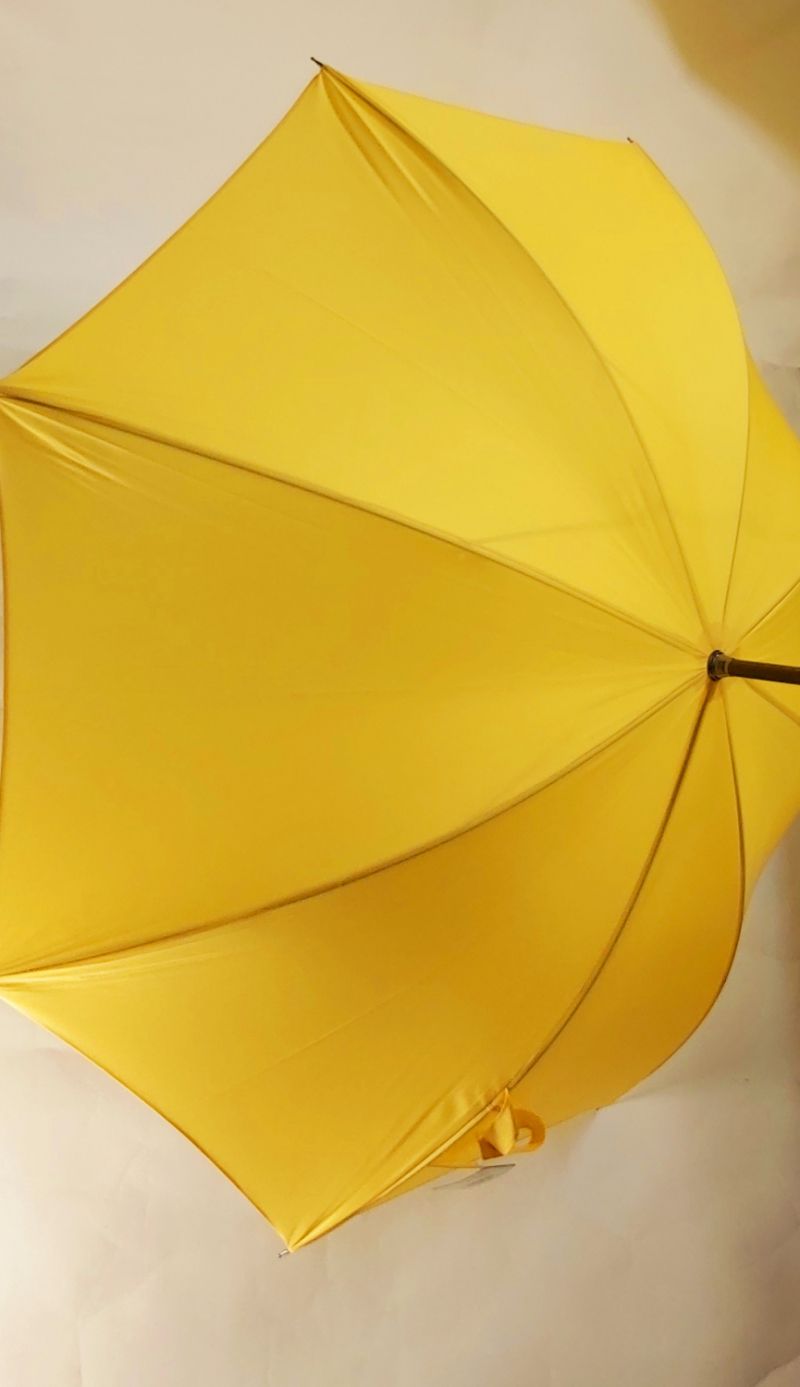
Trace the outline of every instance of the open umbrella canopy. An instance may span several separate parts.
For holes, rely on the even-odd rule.
[[[540,1142],[544,1126],[610,1101],[664,1060],[704,1017],[729,969],[748,888],[800,802],[800,688],[708,678],[710,654],[791,663],[800,648],[800,460],[797,442],[754,373],[722,271],[690,214],[640,148],[543,131],[367,86],[324,68],[272,136],[196,216],[111,296],[1,386],[0,439],[7,643],[0,877],[0,994],[108,1069],[204,1148],[296,1248],[364,1208],[449,1168]]]

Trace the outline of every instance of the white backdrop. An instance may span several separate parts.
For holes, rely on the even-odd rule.
[[[429,1189],[355,1221],[295,1256],[278,1259],[279,1241],[243,1197],[176,1132],[89,1063],[6,1008],[0,1011],[0,1381],[7,1387],[483,1387],[769,1387],[800,1386],[800,825],[796,825],[758,887],[730,981],[708,1022],[672,1062],[617,1106],[552,1132],[545,1148],[502,1178],[474,1188]],[[294,0],[5,0],[0,20],[0,245],[0,371],[13,367],[113,285],[205,198],[276,120],[310,76],[310,53],[359,76],[562,128],[636,138],[655,157],[699,214],[731,277],[752,347],[796,423],[800,417],[800,96],[799,0],[403,0]]]

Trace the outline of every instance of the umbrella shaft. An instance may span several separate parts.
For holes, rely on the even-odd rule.
[[[722,651],[714,651],[708,661],[708,671],[710,679],[717,681],[725,677],[737,677],[749,679],[800,685],[800,667],[742,660],[727,656]]]

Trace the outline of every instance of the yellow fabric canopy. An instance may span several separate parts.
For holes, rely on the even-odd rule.
[[[639,148],[541,130],[365,85],[324,68],[270,138],[192,220],[99,306],[0,386],[0,453],[7,652],[0,844],[0,995],[90,1056],[182,1129],[246,1192],[293,1248],[441,1170],[541,1142],[544,1127],[612,1100],[663,1061],[703,1019],[730,966],[748,889],[800,802],[800,688],[707,678],[713,649],[756,660],[800,661],[800,449],[750,364],[731,297],[712,252],[683,203]]]

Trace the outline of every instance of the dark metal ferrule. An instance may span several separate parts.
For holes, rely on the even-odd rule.
[[[708,658],[707,667],[709,678],[715,682],[727,677],[734,677],[771,682],[800,685],[800,667],[742,660],[726,655],[723,651],[715,650]]]

